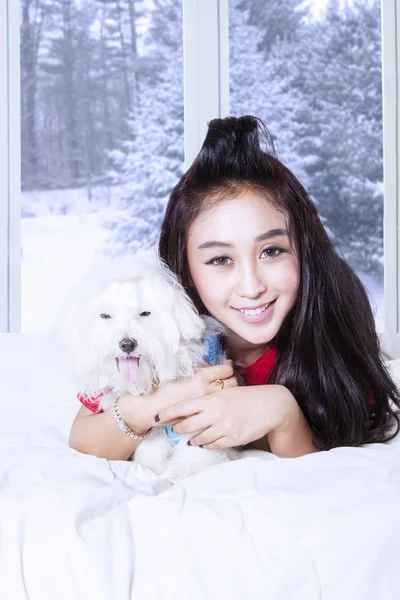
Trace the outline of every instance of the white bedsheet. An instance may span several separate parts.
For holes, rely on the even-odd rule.
[[[0,427],[0,600],[124,600],[130,598],[137,600],[243,600],[259,598],[277,600],[398,600],[400,596],[398,570],[400,562],[400,437],[391,443],[358,448],[343,448],[295,459],[279,459],[265,453],[250,453],[240,461],[219,465],[173,486],[135,464],[85,456],[68,448],[67,441],[71,423],[78,407],[71,378],[51,335],[0,335],[1,374]]]

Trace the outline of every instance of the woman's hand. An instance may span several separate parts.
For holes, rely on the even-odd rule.
[[[142,434],[154,426],[167,424],[154,422],[155,415],[168,407],[195,399],[201,399],[213,393],[216,388],[215,381],[219,379],[224,381],[224,390],[230,390],[238,385],[233,368],[233,362],[229,360],[222,364],[218,365],[205,367],[198,370],[193,377],[174,380],[155,389],[149,394],[141,396],[134,396],[130,394],[126,394],[120,398],[118,402],[121,416],[135,432]],[[180,419],[171,419],[168,424],[176,424]]]
[[[284,386],[276,385],[271,385],[244,387],[228,387],[220,391],[216,388],[214,380],[212,392],[201,398],[188,399],[174,404],[163,410],[159,413],[158,425],[181,421],[172,428],[177,434],[199,432],[189,441],[192,446],[198,445],[211,449],[226,448],[244,445],[259,439],[273,431],[290,431],[290,426],[296,419],[300,409],[292,394]]]

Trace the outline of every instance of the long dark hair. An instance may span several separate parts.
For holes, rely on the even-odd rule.
[[[179,277],[200,313],[208,314],[195,288],[191,283],[186,250],[188,229],[207,203],[240,194],[247,189],[263,195],[284,213],[286,218],[291,242],[298,256],[300,267],[300,286],[297,300],[272,343],[279,349],[279,358],[269,381],[287,387],[296,399],[315,435],[315,443],[319,449],[326,450],[339,446],[358,446],[366,443],[389,441],[399,432],[399,420],[389,401],[400,408],[400,395],[382,359],[372,311],[367,294],[361,282],[349,266],[336,252],[323,226],[316,209],[307,192],[294,175],[276,157],[271,137],[263,123],[253,116],[212,120],[200,153],[172,191],[161,230],[159,249],[161,258]],[[396,421],[396,432],[390,434]]]

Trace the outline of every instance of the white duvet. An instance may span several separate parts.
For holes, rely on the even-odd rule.
[[[72,419],[79,407],[69,373],[51,336],[7,334],[0,337],[1,374],[0,427],[0,600],[128,600],[258,600],[400,600],[400,579],[397,574],[400,564],[400,437],[393,442],[360,448],[341,448],[296,459],[279,459],[266,453],[249,452],[239,461],[221,464],[173,486],[135,464],[86,456],[68,448],[67,440]]]

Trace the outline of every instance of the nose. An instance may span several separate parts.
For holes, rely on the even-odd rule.
[[[240,297],[251,298],[256,298],[265,292],[266,288],[266,284],[261,277],[256,264],[247,264],[242,267],[240,274],[240,281],[238,287],[238,293]]]
[[[137,346],[138,345],[136,340],[132,338],[123,338],[119,343],[119,345],[120,349],[128,354],[129,354],[134,351]]]

